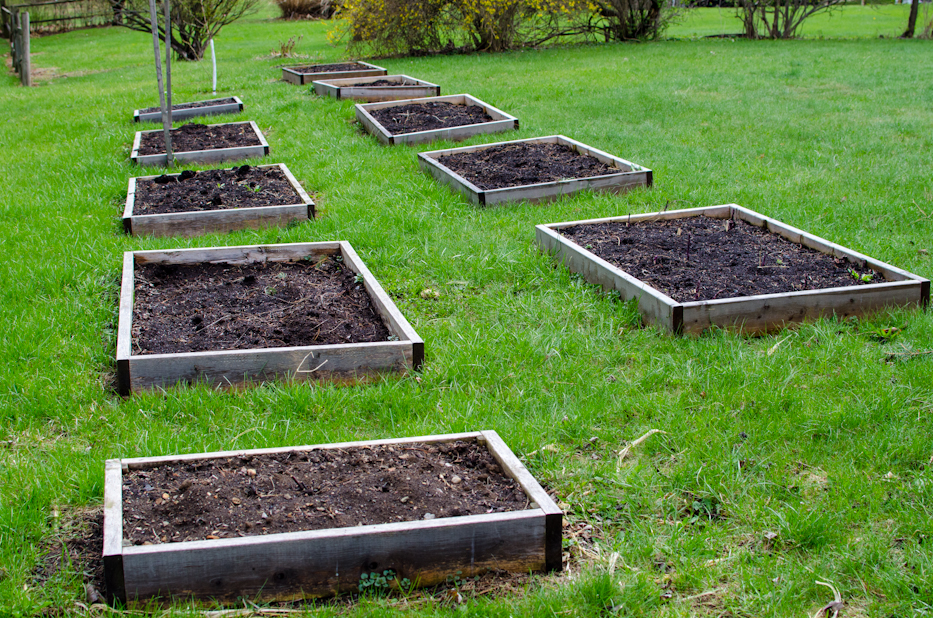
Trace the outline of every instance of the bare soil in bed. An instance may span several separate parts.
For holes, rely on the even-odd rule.
[[[426,103],[409,104],[383,108],[368,111],[390,134],[397,135],[490,122],[494,120],[482,107],[475,105],[465,105],[443,102],[430,102]]]
[[[471,152],[453,154],[440,157],[439,162],[481,189],[486,190],[542,183],[577,178],[584,178],[628,171],[606,165],[594,157],[581,154],[562,144],[518,142],[485,148]]]
[[[261,143],[250,123],[236,123],[212,125],[206,125],[195,123],[191,123],[171,130],[171,136],[173,152],[186,152],[261,145]],[[139,150],[139,155],[151,155],[165,153],[165,143],[163,131],[142,132]]]
[[[198,171],[186,170],[179,174],[163,175],[150,180],[137,180],[133,212],[137,215],[164,214],[170,213],[299,204],[302,200],[279,167],[262,168],[245,165],[229,169]]]
[[[248,349],[386,341],[390,334],[360,279],[341,262],[329,257],[321,261],[269,262],[242,265],[201,263],[192,265],[143,264],[136,267],[133,315],[133,352],[137,354],[175,353],[214,350]]]
[[[560,230],[561,234],[632,276],[641,280],[679,302],[686,302],[861,285],[882,280],[881,276],[863,265],[836,258],[792,242],[778,235],[740,220],[711,218],[700,216],[681,219],[632,223],[618,222],[580,225]]]
[[[452,443],[356,447],[344,449],[320,449],[292,453],[236,457],[169,464],[125,473],[123,485],[124,538],[138,545],[269,534],[522,510],[530,507],[522,488],[505,474],[486,448],[472,440]]]
[[[232,104],[236,104],[236,100],[233,97],[229,98],[201,101],[172,105],[172,111],[177,110],[192,109]],[[142,113],[146,113],[161,112],[161,107],[151,107],[139,110]]]
[[[344,87],[374,87],[397,86],[402,86],[406,84],[401,80],[394,80],[378,79],[378,80],[367,82],[362,82],[341,86]]]

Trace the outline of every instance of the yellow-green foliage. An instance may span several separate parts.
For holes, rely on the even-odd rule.
[[[514,47],[538,44],[562,36],[577,36],[584,38],[592,34],[578,26],[599,12],[598,4],[589,0],[347,0],[342,4],[346,30],[331,32],[332,38],[349,35],[350,46],[355,52],[383,55],[401,55],[461,50],[500,51]]]

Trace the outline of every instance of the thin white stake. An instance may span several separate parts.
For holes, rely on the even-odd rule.
[[[210,40],[210,45],[212,57],[213,72],[212,76],[213,76],[212,82],[213,90],[213,94],[216,95],[217,87],[217,69],[215,48],[213,39]]]

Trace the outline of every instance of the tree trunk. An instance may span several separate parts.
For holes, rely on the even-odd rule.
[[[909,15],[907,28],[900,38],[913,38],[914,36],[919,7],[919,0],[913,0],[911,4]]]

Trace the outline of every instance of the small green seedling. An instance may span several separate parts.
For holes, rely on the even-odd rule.
[[[853,278],[858,281],[865,282],[870,282],[873,280],[873,276],[871,273],[859,274],[855,269],[850,269],[850,273]]]
[[[397,581],[397,586],[403,589],[408,589],[412,583],[406,578],[396,580],[396,572],[392,569],[387,569],[381,572],[365,573],[361,574],[358,589],[363,592],[368,590],[379,593],[384,593],[391,589],[393,580]]]
[[[354,279],[355,283],[362,283],[364,282],[364,278],[362,274],[357,274]]]

